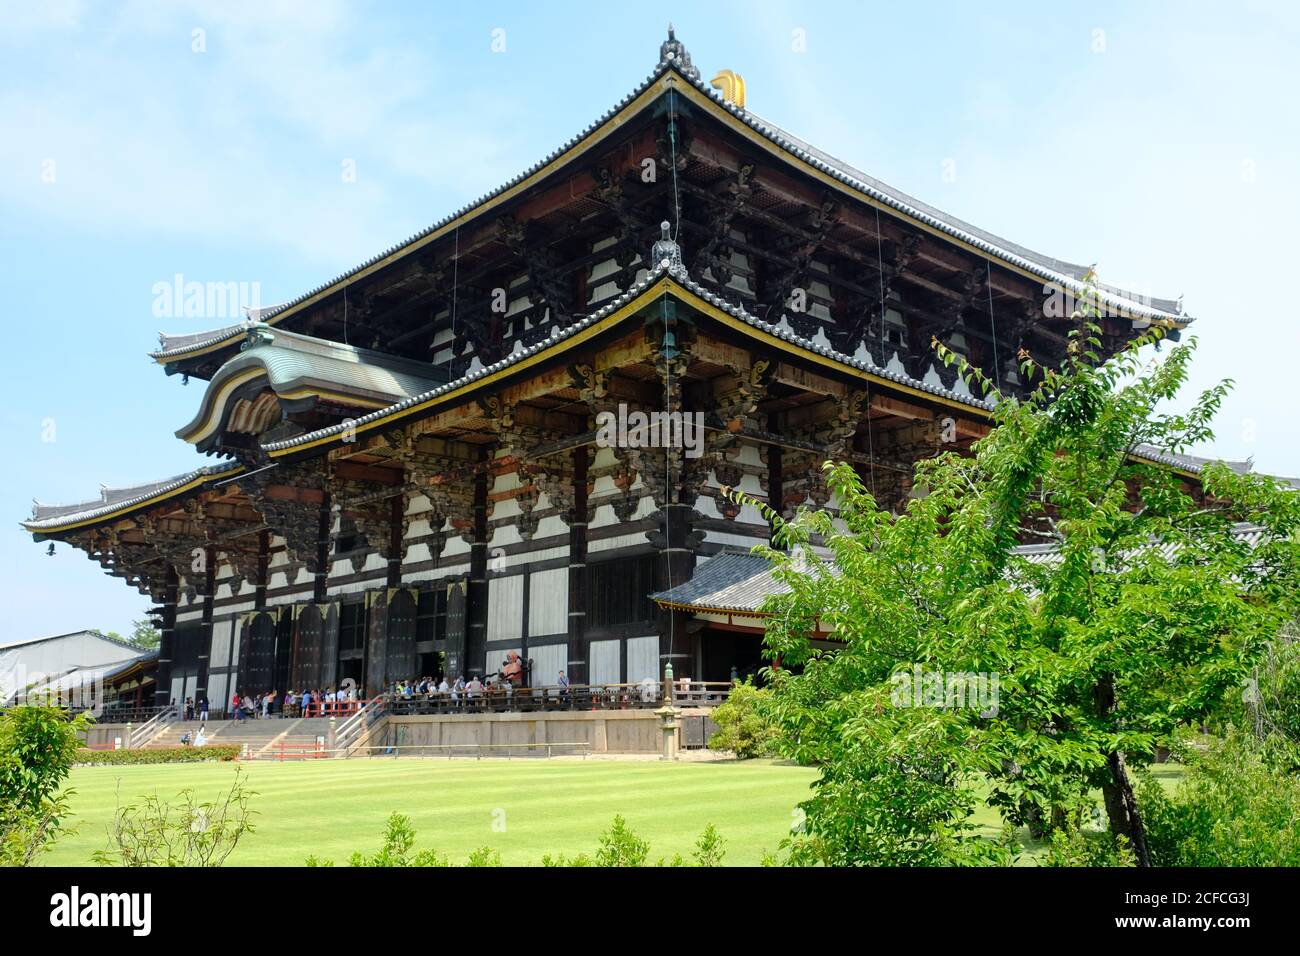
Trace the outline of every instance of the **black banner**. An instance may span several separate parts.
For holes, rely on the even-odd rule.
[[[196,944],[226,924],[284,925],[271,939],[293,940],[319,917],[334,939],[358,939],[375,917],[365,908],[334,907],[328,899],[383,900],[386,916],[395,926],[421,918],[432,891],[457,914],[457,925],[468,930],[493,926],[520,909],[500,902],[524,891],[534,915],[555,914],[555,941],[600,930],[643,935],[647,918],[671,940],[683,933],[725,935],[732,947],[737,935],[770,934],[777,923],[793,929],[812,916],[838,936],[849,933],[863,942],[899,937],[941,953],[987,946],[997,939],[1016,947],[1109,938],[1184,940],[1194,934],[1228,948],[1261,929],[1275,939],[1292,925],[1294,872],[1282,870],[1071,870],[1030,867],[1005,870],[899,870],[729,869],[724,873],[695,868],[553,869],[545,872],[503,868],[391,869],[240,868],[176,870],[36,868],[0,871],[0,891],[5,901],[7,943],[34,937],[83,943],[102,939],[173,945]],[[621,904],[583,907],[581,917],[571,908],[574,898],[608,899],[613,891]],[[530,930],[545,938],[545,918]]]

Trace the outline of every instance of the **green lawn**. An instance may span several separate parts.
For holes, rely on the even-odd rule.
[[[352,851],[377,848],[387,816],[395,810],[411,816],[418,834],[416,848],[434,848],[462,864],[471,849],[486,845],[497,849],[506,865],[537,864],[543,854],[591,852],[616,813],[651,845],[651,860],[689,850],[705,825],[714,822],[726,841],[727,864],[757,865],[764,850],[773,850],[789,829],[795,804],[806,797],[814,770],[764,761],[707,763],[582,760],[402,760],[317,761],[298,763],[227,763],[75,768],[69,782],[77,834],[60,840],[44,861],[51,865],[89,865],[93,851],[107,847],[106,826],[120,797],[124,804],[154,793],[167,800],[187,787],[206,800],[228,787],[237,766],[247,773],[258,812],[255,832],[246,836],[228,864],[298,866],[310,853],[343,865]],[[505,833],[493,830],[495,811],[504,811]]]
[[[244,838],[229,864],[299,866],[310,853],[343,865],[352,851],[377,848],[387,815],[396,810],[411,816],[418,834],[417,848],[433,848],[461,864],[471,850],[484,845],[497,849],[506,865],[537,864],[543,854],[591,852],[616,813],[651,845],[651,860],[688,852],[702,829],[712,821],[726,840],[727,864],[754,865],[788,833],[795,805],[805,797],[817,771],[770,761],[661,763],[654,761],[555,760],[403,760],[224,763],[75,768],[71,775],[73,821],[79,832],[59,841],[44,861],[51,865],[90,865],[93,851],[107,847],[106,826],[118,801],[131,802],[155,793],[166,800],[187,787],[206,800],[228,787],[237,766],[248,774],[258,829]],[[1000,833],[1000,818],[991,808],[980,806],[973,819],[982,834],[992,837]],[[1182,769],[1171,764],[1152,768],[1155,777],[1172,787]],[[1028,865],[1043,852],[1022,833]],[[504,832],[493,829],[503,819]]]

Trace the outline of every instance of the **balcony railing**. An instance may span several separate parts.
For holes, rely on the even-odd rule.
[[[638,683],[556,686],[517,689],[499,686],[489,687],[475,693],[465,691],[398,694],[390,693],[383,695],[383,707],[387,713],[398,716],[413,715],[562,711],[655,709],[665,704],[662,681],[649,680]],[[678,707],[711,707],[724,702],[733,685],[728,682],[673,681],[671,687],[671,703]]]

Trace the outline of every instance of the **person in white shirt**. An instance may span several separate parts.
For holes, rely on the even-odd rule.
[[[193,747],[204,747],[206,740],[205,725],[201,724],[193,743]]]

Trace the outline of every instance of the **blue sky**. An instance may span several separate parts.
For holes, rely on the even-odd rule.
[[[34,498],[58,503],[187,470],[205,461],[172,435],[198,405],[201,383],[184,386],[145,358],[159,331],[194,331],[213,322],[155,316],[155,286],[180,274],[188,281],[258,283],[264,305],[296,296],[410,235],[530,165],[613,105],[654,67],[669,18],[706,76],[727,67],[745,76],[751,110],[921,199],[1040,252],[1097,265],[1104,280],[1185,300],[1201,344],[1193,386],[1232,376],[1238,385],[1223,409],[1213,454],[1253,458],[1262,470],[1300,475],[1300,432],[1294,420],[1296,323],[1290,301],[1300,200],[1300,112],[1290,100],[1300,87],[1300,13],[1294,4],[815,4],[375,4],[316,2],[2,2],[0,8],[0,294],[10,339],[1,359],[0,414],[7,454],[0,475],[0,510],[12,524],[0,540],[1,642],[91,626],[126,631],[148,602],[70,548],[51,559],[16,526]]]

